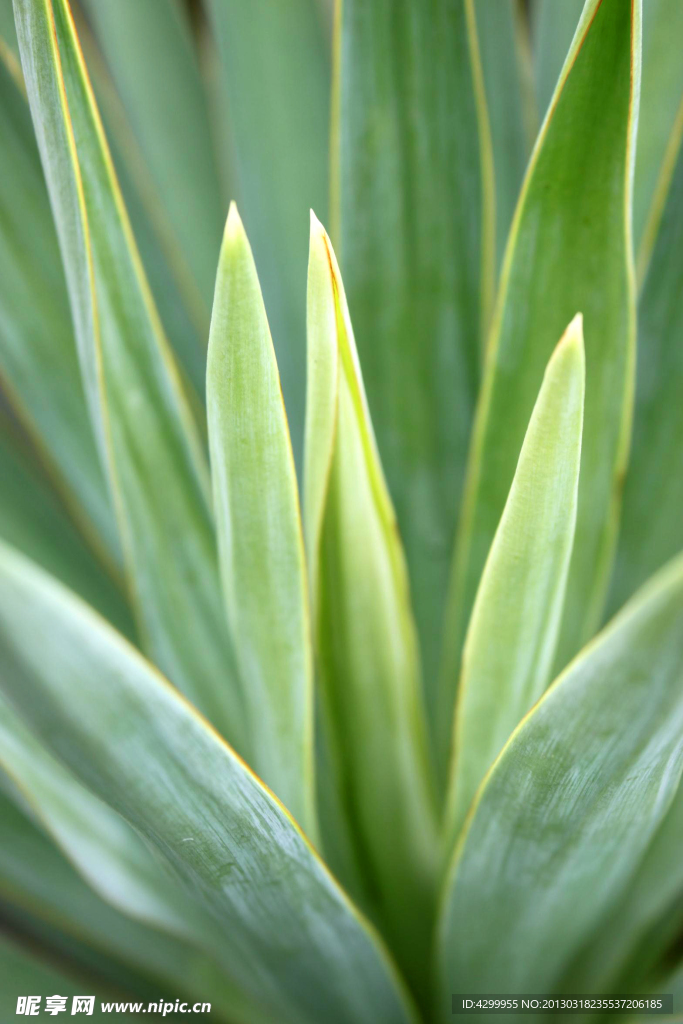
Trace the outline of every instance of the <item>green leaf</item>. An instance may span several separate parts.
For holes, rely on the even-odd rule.
[[[242,762],[140,655],[77,599],[20,556],[2,548],[0,566],[0,682],[5,691],[47,747],[89,788],[128,821],[173,869],[181,884],[213,914],[218,935],[207,936],[235,986],[285,1024],[404,1022],[412,1020],[393,967],[380,942],[362,920],[284,809]]]
[[[581,318],[575,317],[550,359],[526,434],[508,499],[488,556],[475,601],[464,648],[462,674],[458,687],[447,820],[447,849],[449,853],[480,783],[511,733],[548,685],[561,618],[575,528],[581,447],[584,393],[584,356]]]
[[[600,927],[595,938],[581,953],[567,975],[575,991],[624,991],[646,978],[683,924],[682,902],[683,896],[683,866],[680,849],[683,832],[683,787],[679,784],[675,798],[617,908]]]
[[[82,596],[131,639],[135,631],[130,611],[117,582],[112,579],[85,543],[45,475],[34,452],[16,424],[0,413],[0,536],[45,568]]]
[[[435,815],[415,631],[410,605],[406,567],[370,421],[348,309],[336,260],[324,229],[312,215],[308,294],[308,384],[305,450],[305,518],[324,730],[351,845],[376,901],[376,908],[414,977],[423,969],[418,950],[428,947],[436,848]]]
[[[18,62],[18,46],[14,22],[13,5],[12,0],[0,0],[0,52],[4,47]],[[6,59],[8,54],[4,53],[0,56],[0,60]]]
[[[111,1014],[103,1012],[100,1006],[100,1000],[118,999],[117,995],[105,989],[91,978],[73,977],[40,958],[35,952],[29,952],[3,935],[0,939],[0,1013],[6,1021],[16,1018],[18,997],[31,994],[41,996],[41,1017],[44,1013],[45,997],[57,994],[67,997],[69,1009],[74,996],[86,994],[96,994],[96,1003],[91,1020],[111,1021]],[[126,1024],[134,1024],[139,1018],[118,1012],[117,1019]]]
[[[680,58],[680,41],[683,37],[683,6],[675,0],[648,0],[643,6],[643,38],[642,83],[634,187],[633,225],[639,283],[643,281],[656,239],[666,199],[683,138],[683,63]]]
[[[91,429],[81,379],[58,246],[26,97],[9,69],[0,58],[0,147],[3,153],[3,169],[0,179],[0,368],[4,390],[31,435],[40,446],[84,533],[105,560],[115,566],[121,559],[114,515]]]
[[[136,138],[103,57],[84,19],[80,19],[77,28],[85,62],[92,79],[96,100],[101,112],[106,136],[133,231],[165,331],[193,389],[192,398],[204,394],[206,362],[206,342],[209,324],[209,308],[199,291],[177,242]]]
[[[312,836],[316,835],[313,780],[313,728],[312,655],[305,560],[295,468],[276,361],[252,253],[234,203],[230,208],[218,270],[207,367],[207,402],[212,471],[224,594],[239,667],[245,683],[246,718],[251,727],[252,766]]]
[[[213,1012],[222,1012],[232,1021],[265,1022],[252,1005],[247,1007],[207,955],[168,934],[149,927],[124,915],[102,900],[84,882],[55,847],[8,798],[0,794],[3,841],[0,845],[0,896],[6,901],[4,911],[11,907],[13,916],[30,913],[32,920],[41,922],[48,939],[72,938],[130,970],[141,972],[152,980],[158,997],[159,986],[164,985],[167,992],[190,994],[197,999],[211,1002]]]
[[[569,963],[625,891],[675,795],[683,765],[683,559],[676,560],[647,585],[614,622],[571,665],[517,729],[485,779],[469,818],[449,872],[439,933],[439,963],[442,1006],[466,981],[468,990],[478,992],[562,991],[561,978]]]
[[[476,33],[481,62],[488,118],[490,126],[495,194],[496,261],[500,267],[508,234],[529,154],[524,108],[524,86],[515,19],[515,0],[474,0],[473,8],[476,20]]]
[[[561,72],[584,8],[584,0],[563,0],[559,3],[555,0],[535,0],[533,11],[534,16],[533,29],[534,72],[537,100],[540,111],[543,116],[551,102]]]
[[[0,764],[21,794],[26,805],[88,884],[104,899],[120,911],[172,934],[194,939],[201,934],[201,916],[198,925],[191,901],[185,900],[126,823],[85,788],[48,753],[0,694]]]
[[[154,189],[174,239],[176,259],[181,259],[202,304],[204,316],[207,322],[225,213],[207,106],[187,13],[179,0],[167,0],[161,5],[155,0],[82,0],[110,69]]]
[[[635,109],[637,105],[641,7],[616,0],[588,0],[562,77],[530,163],[508,243],[470,455],[463,510],[453,566],[441,678],[441,758],[446,752],[462,643],[482,569],[509,491],[526,427],[552,347],[578,309],[583,313],[587,371],[587,383],[577,526],[556,665],[562,667],[599,623],[615,545],[620,490],[627,456],[632,403],[635,331],[634,287],[628,217]]]
[[[683,358],[681,351],[683,322],[683,152],[679,157],[654,254],[639,305],[638,368],[633,440],[624,492],[619,548],[609,605],[612,610],[618,609],[643,581],[683,548],[683,525],[681,514],[683,503],[683,410],[681,400],[683,381]]]
[[[70,291],[87,397],[114,493],[130,582],[142,633],[155,660],[228,737],[246,736],[241,699],[222,606],[215,539],[210,508],[208,471],[201,444],[141,268],[65,0],[20,0],[16,0],[17,25],[29,97],[58,229]]]
[[[273,333],[295,453],[300,456],[304,422],[305,298],[308,211],[311,207],[326,215],[328,190],[330,54],[316,0],[209,0],[208,5],[222,60],[224,90],[230,116],[236,192],[253,249]]]
[[[470,51],[473,23],[464,0],[404,0],[345,0],[340,6],[332,151],[332,231],[344,275],[376,430],[409,566],[429,710],[434,712],[436,672],[450,557],[479,376],[482,334],[493,283],[495,244],[491,214],[492,191],[484,190],[478,121]]]

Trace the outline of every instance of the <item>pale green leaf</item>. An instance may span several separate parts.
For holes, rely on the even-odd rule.
[[[58,229],[70,292],[86,394],[115,497],[130,582],[144,640],[155,660],[227,736],[237,738],[247,734],[223,609],[210,504],[208,470],[199,438],[141,268],[65,0],[16,0],[17,23],[27,88]]]
[[[313,720],[312,657],[306,572],[295,467],[270,332],[251,250],[234,203],[229,212],[218,270],[207,366],[207,403],[212,472],[224,595],[239,668],[245,684],[246,718],[250,725],[251,764],[306,830],[316,836],[313,777]]]
[[[492,190],[485,191],[480,151],[482,126],[478,121],[471,54],[472,19],[467,17],[465,0],[406,0],[342,0],[338,28],[332,166],[332,233],[343,271],[378,440],[408,559],[429,712],[433,712],[440,636],[451,551],[479,376],[483,322],[488,314],[493,281],[495,246],[491,210]]]
[[[439,966],[443,1018],[451,992],[466,989],[475,992],[561,992],[561,979],[571,961],[625,891],[675,795],[683,766],[683,559],[676,560],[651,581],[602,634],[580,654],[516,730],[486,778],[472,810],[449,872],[439,932]]]
[[[584,392],[584,354],[580,316],[575,317],[550,359],[526,435],[509,495],[480,582],[464,648],[456,709],[447,821],[447,849],[449,853],[480,783],[512,732],[549,683],[562,611],[575,529],[581,446]]]
[[[440,688],[442,733],[438,752],[445,757],[463,639],[482,569],[508,494],[525,431],[549,356],[558,338],[577,310],[583,312],[587,371],[584,430],[576,532],[556,664],[562,667],[599,624],[615,545],[620,492],[627,455],[632,406],[635,332],[634,284],[628,216],[635,112],[638,98],[640,35],[640,3],[626,4],[619,0],[587,0],[578,32],[530,162],[508,243],[469,459],[463,509],[451,581]]]
[[[214,915],[217,935],[208,937],[231,982],[284,1024],[359,1024],[380,1021],[402,1024],[413,1019],[387,954],[279,803],[216,734],[136,651],[70,593],[20,556],[3,547],[0,562],[0,684],[51,752],[64,761],[77,777],[125,818],[174,870],[181,884]]]
[[[313,207],[324,216],[327,209],[328,177],[330,69],[329,46],[316,0],[209,0],[208,7],[220,52],[234,159],[235,189],[255,257],[276,350],[295,454],[300,457],[303,432],[305,361],[305,294],[308,210]]]
[[[0,57],[0,147],[3,157],[0,179],[0,371],[4,388],[19,416],[41,448],[82,529],[102,555],[114,565],[120,561],[116,524],[87,412],[56,235],[26,97],[5,62]]]
[[[419,978],[424,967],[419,951],[428,945],[436,850],[435,815],[415,630],[411,612],[405,563],[371,425],[343,285],[329,239],[318,221],[312,216],[308,293],[308,386],[305,449],[305,516],[324,731],[350,843],[376,901],[375,909],[389,929],[407,970]]]
[[[115,0],[81,0],[109,67],[156,194],[174,240],[174,258],[186,263],[182,277],[189,273],[202,305],[204,318],[207,323],[225,213],[207,106],[187,12],[180,0]]]
[[[639,305],[638,330],[638,365],[633,440],[624,492],[619,547],[610,599],[610,608],[615,611],[649,576],[683,548],[683,391],[683,152],[679,157],[656,246]]]

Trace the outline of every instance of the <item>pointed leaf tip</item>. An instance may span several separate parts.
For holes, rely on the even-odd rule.
[[[225,235],[225,241],[232,241],[246,234],[243,225],[236,203],[233,199],[230,203],[226,224]]]
[[[574,359],[582,366],[582,370],[585,374],[585,350],[583,330],[583,314],[579,312],[573,318],[562,335],[548,363],[547,372],[551,371],[558,361],[568,357]]]

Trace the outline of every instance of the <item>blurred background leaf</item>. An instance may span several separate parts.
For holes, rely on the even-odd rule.
[[[377,438],[406,551],[419,636],[430,717],[435,714],[435,678],[450,554],[460,497],[474,404],[479,384],[482,339],[492,296],[495,250],[491,174],[484,180],[480,150],[488,128],[479,122],[472,54],[475,27],[471,3],[461,0],[414,3],[409,0],[343,0],[337,28],[332,151],[332,238],[338,251]],[[486,100],[479,94],[480,116]]]
[[[245,227],[251,242],[273,335],[295,454],[299,462],[303,437],[305,380],[305,298],[309,208],[325,221],[328,210],[328,153],[330,89],[330,47],[324,6],[317,0],[208,0],[208,7],[220,52],[225,96],[230,115],[235,171],[235,186]]]

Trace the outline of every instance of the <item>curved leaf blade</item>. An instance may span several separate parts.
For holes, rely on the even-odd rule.
[[[372,417],[408,561],[430,719],[435,709],[437,668],[448,573],[476,395],[480,379],[481,342],[492,295],[495,249],[490,172],[482,162],[482,140],[486,139],[486,126],[480,122],[482,94],[476,95],[472,54],[473,24],[470,0],[437,0],[433,2],[382,0],[345,0],[339,6],[333,112],[331,224],[353,316]]]
[[[451,720],[462,644],[483,565],[507,496],[524,433],[551,349],[576,310],[583,312],[587,370],[587,384],[577,527],[556,664],[562,667],[594,630],[600,618],[615,545],[620,492],[628,448],[632,407],[635,334],[634,286],[629,217],[634,122],[638,96],[640,37],[640,0],[588,0],[527,173],[508,244],[469,459],[463,509],[453,565],[441,677],[441,712],[444,731]],[[447,748],[447,735],[441,734],[439,748],[442,759]]]
[[[579,655],[516,730],[483,783],[451,866],[444,897],[439,947],[442,998],[464,979],[473,991],[557,991],[565,970],[599,923],[622,896],[675,796],[683,767],[683,559],[677,559],[651,581],[603,633]]]
[[[211,935],[212,948],[237,988],[286,1024],[316,1024],[322,1019],[338,1024],[384,1021],[399,1024],[414,1020],[382,943],[362,920],[284,809],[220,738],[137,652],[71,594],[20,556],[3,547],[0,558],[0,684],[48,749],[68,766],[80,780],[131,824],[171,867],[184,887],[215,917],[217,935]],[[39,651],[34,641],[37,632],[43,638]]]
[[[415,950],[428,947],[436,850],[435,810],[426,740],[426,722],[421,699],[417,643],[411,611],[406,567],[371,425],[341,277],[328,237],[312,215],[309,273],[309,361],[305,466],[305,514],[324,735],[328,743],[346,830],[362,873],[374,891],[377,912],[387,925],[408,969],[418,975],[423,967]]]
[[[212,473],[223,585],[229,622],[244,686],[253,767],[312,836],[316,835],[313,777],[313,733],[312,656],[306,572],[295,468],[275,356],[251,249],[234,203],[230,209],[219,263],[209,345],[207,376],[207,404]]]
[[[561,618],[575,528],[582,434],[585,368],[581,318],[577,316],[565,333],[550,360],[526,434],[509,495],[481,579],[465,643],[456,709],[447,818],[447,851],[451,851],[479,785],[512,732],[548,685]]]
[[[86,394],[113,492],[135,607],[147,648],[170,677],[236,742],[246,734],[241,697],[222,605],[214,530],[209,500],[209,480],[202,445],[149,292],[120,195],[66,0],[16,0],[17,26],[28,93],[56,221],[68,281]]]

